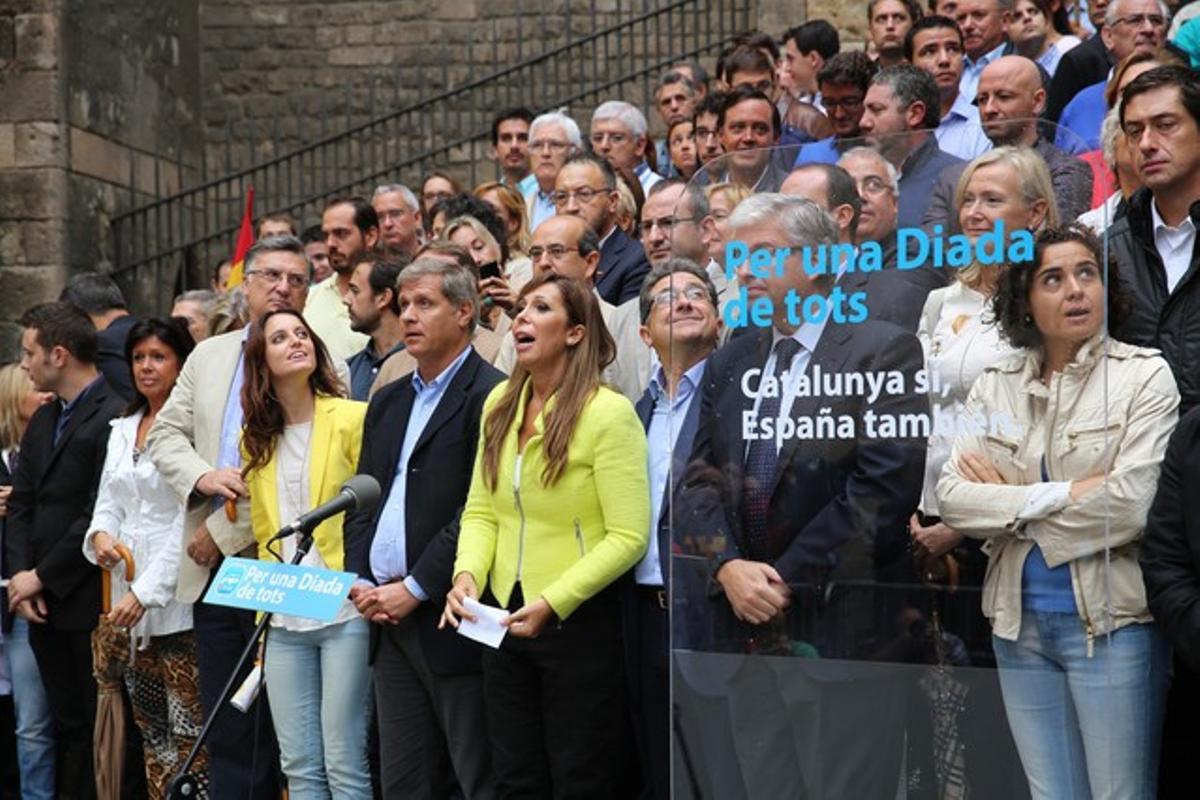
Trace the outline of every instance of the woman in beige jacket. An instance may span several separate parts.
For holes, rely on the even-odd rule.
[[[966,401],[970,423],[961,427],[936,489],[943,520],[964,535],[987,540],[989,563],[983,590],[983,611],[989,618],[1007,716],[1034,798],[1153,798],[1167,671],[1167,645],[1150,618],[1136,553],[1166,444],[1177,419],[1178,392],[1168,366],[1156,352],[1106,338],[1106,305],[1115,325],[1125,308],[1113,262],[1105,271],[1102,246],[1089,231],[1074,225],[1040,233],[1032,261],[1010,265],[997,290],[992,305],[1003,335],[1021,352],[984,370]]]

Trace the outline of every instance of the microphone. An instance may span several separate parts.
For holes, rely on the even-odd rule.
[[[342,512],[352,510],[366,510],[375,506],[380,499],[381,489],[377,480],[370,475],[360,474],[352,477],[343,484],[335,497],[302,515],[294,521],[286,525],[272,537],[271,541],[282,539],[294,533],[312,530],[319,523]]]

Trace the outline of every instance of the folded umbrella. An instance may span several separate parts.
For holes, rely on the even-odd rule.
[[[123,777],[127,720],[121,693],[124,673],[130,657],[130,633],[111,622],[107,617],[111,607],[111,577],[108,570],[102,570],[102,612],[92,636],[93,671],[97,684],[97,707],[93,743],[93,756],[96,791],[98,800],[119,800]],[[115,548],[121,556],[127,583],[134,579],[135,567],[132,555],[124,545],[118,543]]]

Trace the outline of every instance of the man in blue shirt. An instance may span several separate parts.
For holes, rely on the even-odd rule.
[[[939,91],[940,103],[940,121],[934,132],[941,150],[962,159],[971,160],[991,148],[991,144],[982,130],[978,110],[973,103],[974,98],[963,95],[959,88],[964,69],[963,35],[957,24],[948,17],[933,15],[919,19],[910,30],[906,38],[906,57],[915,66],[928,72],[934,79]]]
[[[1011,14],[1012,0],[963,0],[956,7],[955,18],[963,33],[965,54],[963,75],[960,81],[960,92],[967,98],[975,98],[980,77],[985,67],[1002,56],[1013,52],[1013,46],[1007,34],[1008,25]]]
[[[582,149],[582,140],[578,124],[563,112],[548,112],[535,118],[529,129],[529,153],[535,184],[525,195],[529,216],[529,228],[532,232],[545,220],[555,215],[556,209],[552,198],[558,173],[567,160]]]
[[[670,797],[670,748],[668,660],[670,641],[668,586],[671,552],[670,499],[693,445],[699,413],[698,391],[708,357],[716,347],[720,332],[716,290],[704,269],[688,259],[672,258],[655,265],[644,284],[639,299],[642,322],[640,336],[656,353],[660,364],[636,409],[647,431],[653,531],[647,552],[634,570],[634,596],[624,607],[625,640],[635,733],[648,789],[642,796],[665,800]]]
[[[346,568],[361,576],[349,594],[362,616],[373,623],[371,648],[379,722],[382,788],[384,798],[430,796],[430,787],[446,787],[456,781],[466,797],[492,798],[495,788],[485,724],[480,649],[466,638],[436,630],[442,599],[449,590],[457,544],[459,516],[469,489],[484,399],[504,376],[481,359],[470,345],[479,312],[479,299],[472,271],[438,259],[421,258],[403,270],[399,285],[399,301],[407,351],[418,363],[413,375],[388,384],[372,398],[366,417],[358,472],[373,476],[385,490],[384,498],[376,509],[348,514],[344,525]],[[452,775],[440,756],[448,749]]]

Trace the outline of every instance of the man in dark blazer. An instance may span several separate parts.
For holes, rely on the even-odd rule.
[[[915,434],[902,438],[884,427],[905,415],[927,414],[928,406],[913,384],[923,358],[916,336],[884,322],[838,323],[814,313],[807,321],[788,316],[788,296],[801,300],[792,307],[814,309],[838,297],[832,275],[808,276],[796,251],[778,269],[759,276],[743,266],[738,277],[753,302],[768,298],[775,310],[768,329],[753,329],[716,352],[706,366],[695,447],[676,501],[677,538],[687,552],[709,556],[716,596],[709,610],[711,648],[747,654],[730,686],[730,711],[735,732],[751,725],[755,737],[738,736],[737,760],[750,796],[877,797],[895,782],[903,752],[903,690],[848,678],[812,681],[801,660],[779,674],[759,654],[787,655],[814,650],[823,658],[873,658],[894,636],[899,600],[877,585],[905,580],[908,549],[906,521],[920,498],[925,445]],[[761,194],[742,202],[729,220],[734,236],[756,248],[828,246],[836,241],[834,222],[809,199]],[[816,730],[813,713],[798,717],[788,709],[785,684],[811,694],[814,709],[843,708],[868,696],[877,712],[870,736],[845,712]],[[836,390],[836,378],[852,375],[891,376],[891,385],[878,391]],[[793,770],[779,768],[802,751],[839,764],[836,770],[818,769],[805,758]],[[821,388],[816,392],[803,390],[805,378]]]
[[[109,277],[92,271],[73,276],[60,294],[59,300],[69,302],[83,310],[89,317],[97,331],[97,345],[96,366],[105,377],[111,388],[127,401],[132,400],[135,395],[130,368],[125,355],[125,344],[130,330],[139,320],[128,312],[125,299],[118,285]]]
[[[640,294],[641,337],[657,354],[660,365],[635,408],[649,436],[648,454],[654,530],[648,551],[633,571],[632,580],[626,583],[622,607],[627,669],[635,734],[645,783],[643,797],[665,800],[670,797],[670,717],[671,697],[668,673],[670,638],[668,587],[681,604],[690,596],[679,581],[672,581],[671,564],[670,498],[683,475],[695,436],[699,414],[698,392],[707,362],[720,337],[717,291],[704,268],[686,259],[670,258],[653,266]]]
[[[417,371],[384,387],[372,398],[365,421],[359,472],[376,478],[385,491],[384,500],[373,511],[348,514],[345,526],[346,566],[362,577],[350,594],[361,614],[372,623],[372,654],[378,714],[383,794],[384,798],[441,797],[456,780],[467,798],[492,798],[495,789],[485,725],[480,652],[476,644],[448,630],[438,630],[438,620],[451,584],[460,513],[469,489],[485,398],[504,376],[475,353],[470,343],[479,310],[474,277],[460,266],[435,259],[418,259],[400,274],[399,300],[407,350],[417,361]],[[447,774],[440,756],[448,747],[454,775]]]
[[[59,792],[63,797],[94,798],[92,742],[96,705],[96,685],[92,675],[90,636],[100,612],[100,572],[81,555],[107,450],[111,420],[125,404],[96,369],[96,330],[83,310],[62,301],[33,307],[22,316],[21,363],[38,390],[54,392],[59,399],[41,407],[33,416],[23,437],[9,505],[6,548],[11,577],[8,594],[11,609],[31,622],[29,639],[39,666],[56,725],[59,748]]]
[[[606,160],[590,155],[576,155],[567,160],[556,179],[553,197],[558,215],[576,216],[587,222],[600,239],[600,261],[596,272],[595,289],[605,301],[615,306],[637,297],[650,266],[642,244],[632,239],[616,225],[618,198],[616,173]]]

